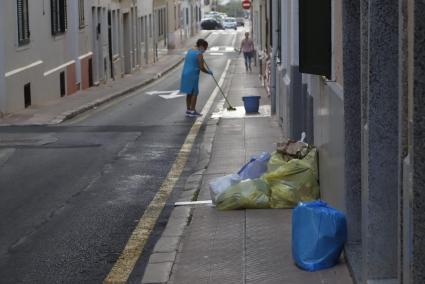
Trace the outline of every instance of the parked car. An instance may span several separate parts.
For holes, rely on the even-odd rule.
[[[206,30],[210,30],[223,29],[223,25],[220,22],[213,18],[206,18],[201,20],[201,29]]]
[[[243,18],[238,18],[236,19],[237,23],[237,26],[244,26],[245,22],[245,19]]]
[[[211,18],[215,19],[221,26],[222,29],[224,29],[224,17],[219,14],[214,14],[210,16],[212,17]]]
[[[235,29],[236,31],[237,27],[237,23],[235,18],[229,17],[224,19],[224,28],[227,29]]]

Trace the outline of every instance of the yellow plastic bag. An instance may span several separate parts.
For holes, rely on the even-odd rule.
[[[248,209],[255,209],[270,208],[269,202],[270,200],[270,187],[264,180],[260,179],[248,179],[242,181],[236,185],[232,186],[222,193],[217,196],[216,203],[216,207],[221,210]]]
[[[271,208],[293,208],[301,201],[309,201],[318,199],[320,195],[317,172],[317,152],[316,148],[313,148],[304,159],[293,159],[274,170],[263,175],[262,178],[271,186],[270,205]]]
[[[267,172],[271,172],[276,170],[277,169],[281,166],[285,165],[290,159],[288,157],[284,157],[281,153],[274,151],[276,152],[273,152],[269,161],[267,165]]]

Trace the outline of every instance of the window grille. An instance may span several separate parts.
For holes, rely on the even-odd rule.
[[[51,0],[51,19],[52,35],[55,35],[65,33],[67,29],[67,1],[65,0]]]
[[[29,43],[30,42],[30,38],[29,21],[28,0],[17,0],[17,10],[18,32],[18,45],[21,46]]]
[[[79,3],[79,28],[81,29],[85,27],[85,13],[84,0],[79,0],[78,5]]]

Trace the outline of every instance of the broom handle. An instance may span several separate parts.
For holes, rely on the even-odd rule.
[[[219,89],[225,100],[229,106],[229,107],[233,107],[232,106],[228,100],[220,86],[217,81],[214,75],[212,73],[211,75],[213,78],[216,84]],[[203,61],[205,65],[209,71],[211,70],[205,60],[203,60]]]

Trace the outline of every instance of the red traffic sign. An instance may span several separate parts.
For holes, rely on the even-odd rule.
[[[251,7],[251,2],[248,0],[243,0],[242,3],[242,8],[245,9],[250,9]]]

